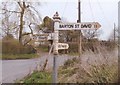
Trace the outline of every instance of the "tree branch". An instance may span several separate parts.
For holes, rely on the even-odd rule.
[[[31,34],[33,35],[33,31],[30,25],[33,23],[31,23],[28,25],[31,31],[30,33],[23,33],[22,36],[23,36]]]
[[[20,12],[11,10],[3,9],[1,10],[5,10],[7,12],[18,13],[22,13]],[[5,13],[4,12],[4,14],[5,14]]]
[[[28,25],[31,31],[32,36],[33,35],[33,31],[30,25],[33,23],[31,23]]]
[[[29,39],[25,44],[24,42],[24,46],[28,44],[26,43],[28,43],[33,39]]]
[[[42,20],[42,19],[39,15],[38,11],[32,6],[28,6],[30,7],[36,12],[40,20]]]
[[[23,8],[20,3],[21,2],[17,2],[21,9],[23,9]]]
[[[32,33],[23,33],[22,36],[28,35]]]

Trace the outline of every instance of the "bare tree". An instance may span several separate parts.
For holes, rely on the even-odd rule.
[[[37,7],[36,3],[24,2],[21,1],[17,2],[12,2],[13,7],[14,6],[13,8],[15,9],[8,9],[6,8],[11,6],[9,5],[4,5],[4,7],[2,9],[3,13],[1,14],[5,16],[3,20],[2,19],[3,23],[2,23],[4,27],[2,27],[4,32],[6,32],[7,34],[10,32],[10,28],[13,32],[13,29],[17,30],[19,33],[18,32],[19,36],[18,34],[19,37],[19,41],[22,45],[22,40],[23,40],[22,38],[26,35],[32,34],[35,32],[33,32],[35,28],[35,24],[36,25],[40,24],[41,18],[39,13],[35,8],[36,5]],[[14,17],[18,17],[18,19],[16,21],[10,18],[11,14],[14,14]],[[15,27],[11,29],[10,26],[11,25],[10,21],[10,19],[15,26],[13,26]],[[26,32],[25,29],[26,29],[28,30],[29,28],[29,32]],[[5,1],[3,4],[6,3]],[[38,6],[40,5],[39,3]]]
[[[83,30],[82,32],[84,37],[87,39],[92,39],[97,37],[98,38],[100,36],[101,32],[101,30]]]
[[[11,21],[10,16],[11,18],[11,12],[10,14],[7,10],[7,4],[9,3],[5,2],[3,3],[2,4],[2,11],[3,9],[2,14],[2,16],[1,23],[2,21],[1,26],[2,24],[1,28],[4,33],[3,34],[7,36],[10,34],[13,34],[17,32],[18,31],[18,27],[16,22]]]

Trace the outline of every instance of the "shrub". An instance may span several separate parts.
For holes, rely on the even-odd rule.
[[[68,42],[69,46],[68,52],[71,53],[77,53],[78,51],[78,43],[69,43]]]
[[[38,47],[40,51],[47,52],[49,51],[49,49],[48,45],[41,45]]]
[[[115,43],[114,42],[106,41],[101,41],[90,39],[92,40],[82,41],[82,52],[85,52],[86,50],[91,51],[95,53],[97,53],[103,49],[99,49],[102,47],[106,48],[108,51],[113,51],[111,50],[115,48]],[[68,52],[71,53],[78,53],[78,47],[79,49],[78,42],[71,42],[67,44],[69,44],[69,47]]]
[[[14,39],[8,40],[4,40],[3,38],[2,45],[2,53],[5,54],[27,54],[36,53],[36,51],[32,46],[28,45],[24,46],[20,44],[18,40]]]

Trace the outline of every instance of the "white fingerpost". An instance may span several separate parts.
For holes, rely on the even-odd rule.
[[[56,29],[59,27],[60,20],[61,20],[57,11],[56,13],[53,17],[54,23],[54,32],[53,45],[54,46],[53,49],[54,56],[53,59],[53,84],[56,84],[57,82],[57,66],[58,68],[57,63],[58,49],[59,33],[60,32]]]
[[[61,20],[57,11],[56,13],[53,17],[54,21],[54,37],[53,41],[54,47],[53,51],[55,55],[58,54],[58,47],[59,35],[59,31],[57,30],[59,27],[60,20]]]

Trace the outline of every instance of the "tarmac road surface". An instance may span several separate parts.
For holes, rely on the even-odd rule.
[[[14,60],[1,60],[2,62],[2,83],[14,83],[16,79],[17,80],[22,79],[24,77],[32,71],[36,69],[37,64],[42,65],[43,65],[43,64],[47,57],[48,57],[48,61],[47,68],[52,68],[53,64],[53,55],[49,55],[49,58],[48,55],[45,55],[39,58],[32,59]],[[57,61],[57,62],[59,66],[64,64],[64,63],[67,59],[72,58],[67,56],[68,55],[61,55],[63,56],[58,56]]]

